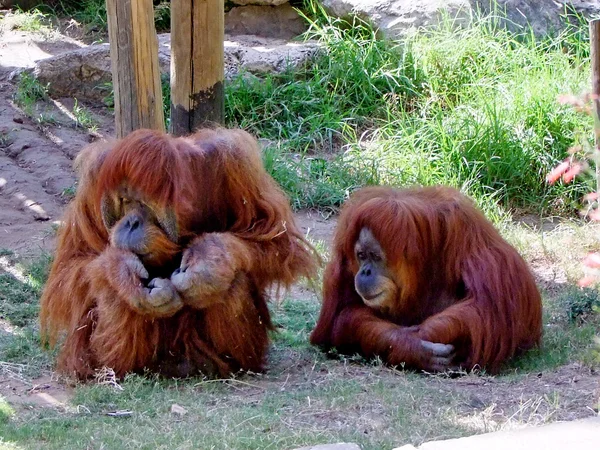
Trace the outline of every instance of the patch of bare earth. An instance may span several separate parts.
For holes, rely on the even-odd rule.
[[[12,101],[17,87],[9,79],[15,70],[33,65],[35,61],[62,53],[84,45],[79,42],[55,33],[48,37],[11,30],[0,30],[0,248],[6,248],[21,254],[29,254],[53,248],[53,230],[68,199],[68,194],[76,182],[71,168],[73,158],[81,148],[103,134],[111,134],[114,128],[112,114],[105,109],[87,105],[97,125],[98,133],[91,133],[77,125],[72,114],[74,99],[56,99],[36,106],[31,119]]]
[[[18,410],[22,409],[51,408],[66,411],[71,408],[70,401],[72,397],[72,387],[60,382],[53,374],[49,374],[33,379],[28,379],[19,374],[19,368],[0,363],[0,396],[4,398],[8,403]]]
[[[512,380],[508,377],[487,377],[474,375],[462,377],[449,381],[438,380],[442,392],[459,392],[468,400],[459,407],[462,413],[458,422],[474,431],[495,431],[500,429],[513,428],[556,421],[568,421],[597,415],[600,396],[600,374],[590,368],[574,363],[559,368],[555,370],[533,373]]]

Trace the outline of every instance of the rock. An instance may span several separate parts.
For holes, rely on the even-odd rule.
[[[328,13],[334,16],[344,18],[354,14],[366,21],[371,23],[386,36],[394,38],[404,36],[408,31],[423,27],[436,26],[447,12],[452,17],[457,17],[460,22],[467,23],[471,7],[470,0],[323,0],[322,3]]]
[[[361,450],[357,444],[349,443],[338,443],[334,444],[325,444],[306,447],[299,448],[294,450]]]
[[[565,5],[569,5],[577,12],[585,16],[591,16],[600,12],[600,0],[497,0],[493,1],[489,0],[323,0],[322,2],[327,11],[335,17],[346,17],[351,14],[355,14],[372,24],[388,37],[398,38],[417,28],[435,26],[446,15],[457,18],[457,24],[468,24],[472,15],[478,11],[488,13],[492,11],[496,2],[500,11],[506,11],[507,18],[504,22],[509,29],[517,29],[529,23],[537,35],[542,36],[565,27],[565,22],[561,15],[565,10]]]
[[[558,422],[542,426],[494,432],[461,438],[427,442],[419,446],[417,450],[502,450],[506,449],[517,450],[542,449],[549,450],[564,450],[568,449],[587,450],[598,450],[598,436],[600,436],[600,416],[570,422]],[[414,450],[413,446],[402,446],[392,450]]]
[[[226,78],[230,79],[242,69],[255,75],[264,75],[268,73],[281,73],[288,68],[299,68],[315,58],[319,50],[319,45],[313,42],[290,42],[283,40],[275,40],[252,36],[239,36],[234,39],[224,41],[226,58],[233,66],[228,69],[226,64]]]
[[[41,83],[48,86],[51,97],[68,97],[97,102],[101,102],[110,91],[111,73],[110,48],[109,44],[98,44],[71,51],[38,61],[33,69],[22,69],[33,73]],[[255,75],[262,75],[282,72],[288,67],[296,68],[305,64],[316,56],[320,47],[315,42],[292,42],[270,39],[254,36],[235,36],[225,40],[225,77],[229,80],[243,70]],[[158,39],[159,43],[159,61],[160,69],[163,74],[170,74],[170,34],[161,34]],[[12,79],[22,71],[16,71],[11,75]]]
[[[299,15],[296,10],[288,4],[268,7],[252,5],[248,6],[241,6],[233,8],[225,14],[225,33],[233,35],[255,35],[283,39],[289,39],[303,33],[306,29],[306,23]]]
[[[100,101],[110,93],[110,84],[112,80],[111,71],[111,65],[109,44],[101,44],[99,45],[92,45],[38,61],[33,69],[34,76],[44,85],[48,84],[50,95],[57,97],[73,97]]]
[[[566,22],[564,15],[566,8],[570,9],[585,17],[590,17],[600,13],[600,0],[497,0],[498,8],[502,11],[506,12],[507,21],[505,22],[508,28],[515,30],[524,26],[530,25],[537,36],[544,36],[555,32],[564,28]],[[489,0],[476,0],[474,6],[479,8],[484,12],[489,12],[493,11],[493,6],[491,6]]]

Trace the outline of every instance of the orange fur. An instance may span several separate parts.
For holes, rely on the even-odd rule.
[[[312,252],[296,226],[286,197],[264,169],[257,142],[242,130],[206,129],[185,138],[176,138],[151,130],[140,130],[119,141],[93,145],[82,151],[76,161],[80,182],[76,197],[68,207],[59,234],[56,255],[41,301],[41,335],[53,345],[64,335],[58,366],[60,371],[86,379],[102,366],[112,367],[120,377],[128,372],[146,369],[182,369],[184,373],[198,371],[223,376],[240,369],[257,371],[262,369],[268,342],[268,330],[272,328],[266,301],[266,290],[273,284],[289,285],[299,276],[312,276],[315,264]],[[111,246],[109,233],[102,222],[101,201],[104,194],[114,192],[126,185],[158,210],[174,210],[179,234],[178,242],[169,242],[162,233],[149,237],[157,273],[168,278],[187,248],[204,243],[206,258],[212,257],[210,246],[213,241],[225,245],[223,251],[234,277],[229,289],[212,292],[209,285],[197,290],[197,296],[171,317],[156,317],[137,310],[127,301],[141,286],[123,267],[124,252]],[[221,271],[221,259],[208,262]]]
[[[322,310],[310,340],[313,344],[328,347],[334,346],[344,351],[360,352],[368,356],[378,355],[391,364],[398,365],[403,363],[415,368],[423,368],[425,356],[420,340],[455,345],[457,363],[468,369],[478,366],[496,372],[502,363],[520,351],[539,344],[542,330],[542,308],[541,299],[532,275],[523,259],[502,237],[471,201],[455,189],[444,187],[434,187],[400,190],[378,187],[364,189],[354,194],[344,208],[337,227],[332,258],[325,272]],[[363,227],[368,228],[384,249],[390,272],[394,273],[398,289],[392,308],[383,314],[366,306],[354,288],[354,278],[359,266],[354,255],[354,246]]]

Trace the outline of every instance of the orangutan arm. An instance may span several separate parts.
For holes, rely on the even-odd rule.
[[[421,339],[417,333],[415,327],[402,327],[379,317],[367,306],[355,305],[343,310],[336,319],[332,334],[333,338],[332,344],[340,349],[349,348],[357,348],[364,356],[378,356],[388,364],[432,371],[444,370],[449,367],[453,357],[454,347]]]
[[[94,289],[108,295],[112,294],[117,299],[138,314],[155,318],[169,317],[175,314],[183,305],[180,297],[170,280],[157,278],[148,281],[148,272],[136,255],[128,251],[112,247],[108,247],[93,261],[89,265],[87,269],[90,278],[94,283]]]
[[[41,300],[40,320],[42,337],[54,346],[61,331],[67,334],[59,357],[58,366],[61,371],[85,379],[93,375],[97,368],[104,366],[113,368],[120,376],[131,370],[143,367],[151,359],[153,352],[154,321],[147,318],[171,315],[183,305],[168,280],[153,280],[148,288],[143,286],[142,279],[148,275],[136,256],[126,251],[109,247],[98,256],[92,255],[75,257],[71,251],[61,247],[58,253]]]
[[[252,277],[256,282],[257,286],[265,285],[272,281],[285,278],[285,274],[281,273],[284,266],[284,259],[290,250],[286,247],[289,241],[283,239],[279,241],[277,237],[267,241],[255,241],[243,239],[232,233],[208,233],[196,238],[184,252],[180,268],[176,270],[171,278],[172,283],[181,295],[185,303],[196,308],[204,308],[221,301],[226,293],[230,290],[238,274],[243,273]]]
[[[347,261],[339,253],[334,255],[324,274],[324,282],[323,303],[318,321],[310,337],[311,344],[326,347],[336,347],[344,353],[358,352],[368,357],[378,356],[387,363],[394,365],[401,365],[428,370],[444,370],[451,364],[454,349],[452,345],[439,344],[420,338],[416,331],[417,327],[403,327],[378,316],[372,309],[365,305],[354,288],[354,276],[347,266]]]

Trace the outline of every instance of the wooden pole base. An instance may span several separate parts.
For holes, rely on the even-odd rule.
[[[176,135],[186,135],[207,124],[223,124],[224,114],[224,0],[171,0],[171,132]]]

